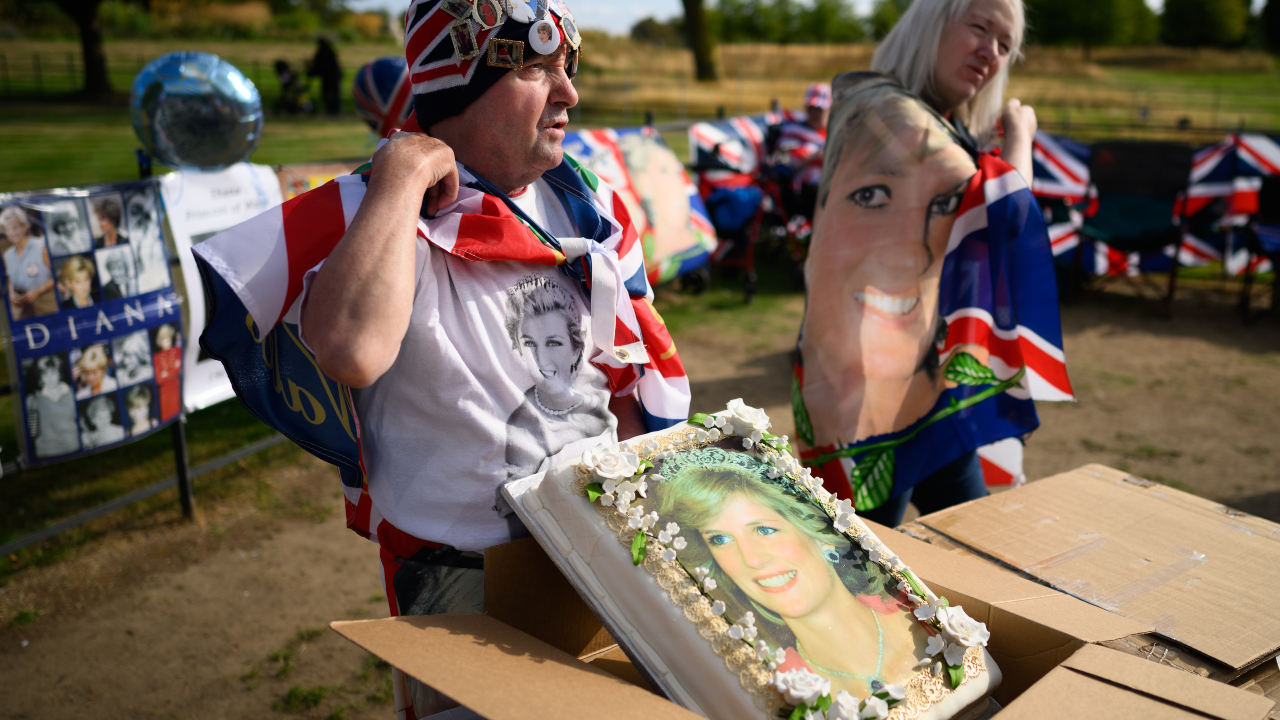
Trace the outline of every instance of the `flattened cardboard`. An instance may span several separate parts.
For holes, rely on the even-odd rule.
[[[1280,586],[1280,526],[1100,465],[1092,465],[920,518],[918,523],[1099,607],[1152,626],[1158,634],[1176,640],[1236,670],[1236,674],[1274,655],[1280,644],[1280,616],[1273,610]]]
[[[1105,720],[1125,718],[1217,718],[1223,720],[1264,720],[1274,705],[1271,700],[1213,681],[1112,650],[1096,646],[1084,646],[1004,709],[1000,718],[1010,720],[1026,720],[1065,716],[1067,712]]]
[[[866,523],[935,593],[948,598],[951,605],[959,605],[972,617],[987,624],[991,634],[988,649],[1001,669],[1004,678],[993,696],[1004,706],[1047,674],[1058,664],[1088,643],[1112,640],[1151,630],[1150,626],[1097,608],[972,556],[953,553],[871,522]]]
[[[367,621],[332,622],[329,627],[361,647],[455,700],[488,720],[560,720],[567,716],[616,720],[696,720],[701,717],[483,613],[404,617]]]

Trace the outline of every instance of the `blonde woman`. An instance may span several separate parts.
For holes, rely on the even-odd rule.
[[[112,376],[110,359],[105,344],[97,344],[86,347],[74,365],[74,372],[77,386],[76,399],[83,399],[118,390],[117,380]]]
[[[61,306],[64,311],[85,308],[98,302],[98,289],[95,284],[96,270],[92,261],[85,256],[77,255],[61,261],[57,275],[61,297]]]
[[[1037,126],[1034,110],[1015,99],[1002,101],[1010,62],[1020,58],[1025,28],[1025,14],[1022,0],[915,0],[873,55],[872,70],[892,76],[949,120],[973,151],[988,145],[997,133],[997,122],[1004,130],[1003,159],[1019,171],[1029,184],[1032,176],[1032,143]]]

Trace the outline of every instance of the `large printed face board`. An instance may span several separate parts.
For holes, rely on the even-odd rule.
[[[174,291],[155,181],[144,181],[0,196],[0,250],[14,392],[21,399],[14,407],[27,465],[41,464],[92,452],[145,436],[178,416],[181,408],[182,351],[183,339],[179,299]]]

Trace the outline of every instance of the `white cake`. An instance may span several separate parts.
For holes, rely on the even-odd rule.
[[[723,412],[612,446],[597,446],[577,459],[503,489],[523,520],[654,686],[673,701],[714,720],[793,718],[952,718],[981,713],[1001,674],[986,649],[987,628],[934,594],[855,516],[848,501],[839,501],[789,455],[786,439],[769,436],[765,413],[735,401]]]

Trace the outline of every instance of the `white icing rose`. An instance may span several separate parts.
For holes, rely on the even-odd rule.
[[[633,476],[638,470],[640,461],[637,453],[621,450],[616,446],[599,445],[584,452],[582,459],[583,464],[591,468],[598,477],[606,479],[619,479]]]
[[[739,432],[755,430],[762,433],[769,429],[770,423],[768,416],[764,411],[747,405],[740,398],[729,401],[727,409],[731,415],[734,423]]]
[[[840,690],[834,696],[831,704],[826,713],[827,720],[858,720],[859,707],[861,700],[844,690]]]
[[[873,696],[868,698],[858,718],[864,719],[883,720],[888,717],[889,709],[887,703],[880,698]]]
[[[990,638],[990,634],[985,624],[977,621],[968,616],[963,610],[961,606],[952,606],[938,609],[936,615],[941,627],[942,632],[949,640],[966,647],[980,647],[985,646]]]
[[[803,668],[783,672],[776,672],[774,676],[774,687],[783,695],[787,702],[793,705],[814,705],[820,697],[830,693],[830,681]]]

